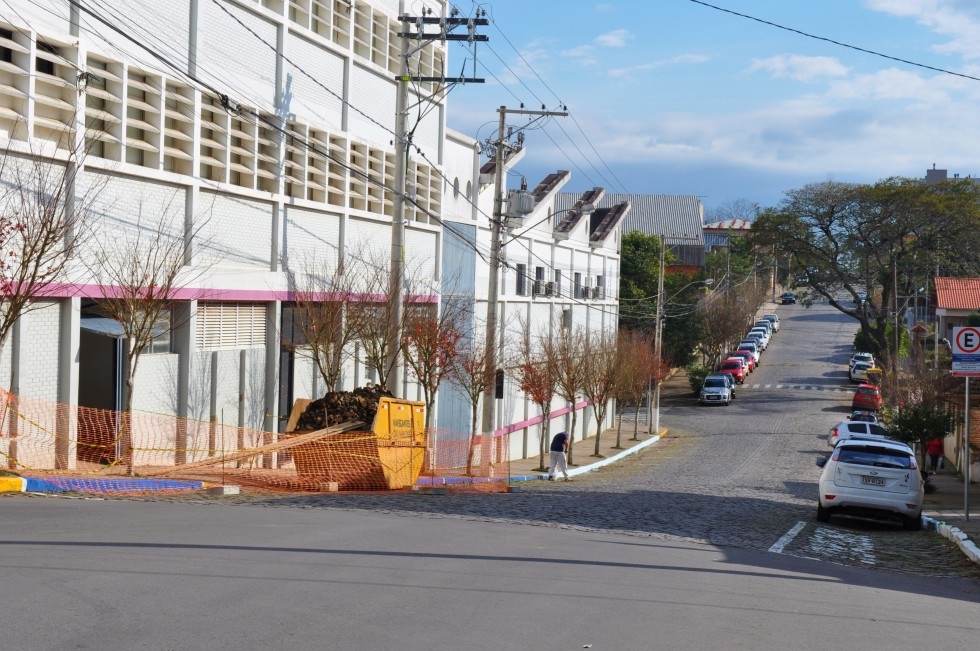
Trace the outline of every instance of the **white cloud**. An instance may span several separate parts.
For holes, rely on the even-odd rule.
[[[654,69],[679,64],[694,64],[703,63],[711,60],[711,56],[696,54],[685,54],[661,60],[654,61],[627,67],[612,68],[607,71],[608,76],[618,79],[629,78],[633,78],[635,74],[645,72]]]
[[[607,47],[624,47],[627,41],[632,39],[633,35],[626,29],[618,29],[599,35],[596,39],[597,44]]]
[[[615,6],[611,4],[605,3],[596,5],[594,9],[596,13],[611,13],[615,11]]]
[[[980,59],[980,5],[973,0],[866,0],[866,6],[872,10],[890,14],[894,16],[913,19],[918,23],[939,34],[949,38],[947,42],[935,48],[937,52],[948,54],[958,54],[968,59]]]
[[[560,52],[561,57],[577,59],[580,64],[585,65],[596,65],[598,62],[595,57],[595,47],[591,45],[585,44],[566,50]]]
[[[748,73],[759,72],[768,72],[772,78],[788,78],[807,83],[812,83],[826,78],[846,76],[848,69],[835,58],[829,57],[810,57],[798,55],[779,55],[763,59],[755,59],[747,70]]]

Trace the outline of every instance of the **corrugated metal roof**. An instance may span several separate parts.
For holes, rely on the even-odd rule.
[[[935,277],[936,305],[939,309],[980,310],[980,278],[965,278]]]
[[[706,230],[730,231],[746,231],[751,230],[752,222],[742,219],[731,219],[718,222],[704,224],[703,228]]]
[[[613,193],[605,193],[596,207],[603,208],[610,208],[618,204],[630,203],[630,211],[621,222],[621,233],[626,234],[635,230],[648,234],[663,235],[666,242],[670,245],[704,245],[702,226],[703,220],[703,207],[697,196],[689,195],[648,195]],[[556,202],[556,210],[569,209],[580,196],[573,193],[559,193]]]

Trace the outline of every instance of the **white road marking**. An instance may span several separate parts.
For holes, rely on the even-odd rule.
[[[785,534],[775,543],[770,547],[768,551],[774,553],[782,553],[783,549],[800,533],[805,526],[805,522],[800,521]]]
[[[873,542],[868,536],[822,527],[818,527],[809,542],[809,552],[825,557],[829,556],[833,559],[851,559],[866,565],[876,565]]]

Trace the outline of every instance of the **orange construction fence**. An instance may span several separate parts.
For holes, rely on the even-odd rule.
[[[443,486],[452,491],[506,491],[509,475],[509,438],[463,433],[446,429],[424,430],[422,404],[384,398],[374,423],[346,423],[313,432],[274,433],[224,424],[142,412],[127,413],[22,397],[0,389],[0,465],[23,477],[34,478],[55,490],[128,493],[167,490],[190,490],[233,484],[245,490],[304,492],[408,490],[418,486]]]

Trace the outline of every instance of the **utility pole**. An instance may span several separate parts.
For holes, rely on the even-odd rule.
[[[504,217],[503,210],[504,175],[505,151],[511,147],[505,140],[506,122],[507,114],[543,116],[568,116],[567,111],[555,111],[516,109],[508,110],[506,106],[500,106],[498,110],[499,116],[497,138],[495,145],[494,205],[491,223],[491,251],[489,265],[488,299],[486,323],[486,341],[485,358],[490,361],[492,376],[496,377],[498,357],[497,352],[497,318],[499,295],[499,280],[502,250],[501,235]],[[495,382],[487,382],[484,398],[482,422],[482,431],[486,434],[492,434],[495,430]]]
[[[392,301],[389,311],[389,323],[391,343],[387,361],[389,372],[386,388],[396,395],[400,395],[402,390],[401,339],[404,317],[405,287],[405,204],[408,190],[406,179],[413,130],[408,128],[408,119],[410,83],[482,83],[485,79],[464,77],[448,78],[441,76],[412,76],[410,58],[429,42],[436,40],[445,41],[489,41],[488,36],[475,34],[475,27],[489,25],[489,20],[483,17],[483,11],[478,9],[476,18],[460,18],[455,8],[449,17],[428,15],[414,17],[405,14],[405,0],[401,1],[399,20],[402,24],[402,31],[397,34],[401,40],[401,60],[400,73],[395,79],[397,84],[395,136],[395,156],[396,162],[391,241],[389,292],[388,300]],[[462,25],[468,26],[468,34],[449,34],[449,30]],[[429,25],[438,25],[439,31],[427,33],[424,28]],[[418,45],[413,46],[411,41],[418,41]]]

